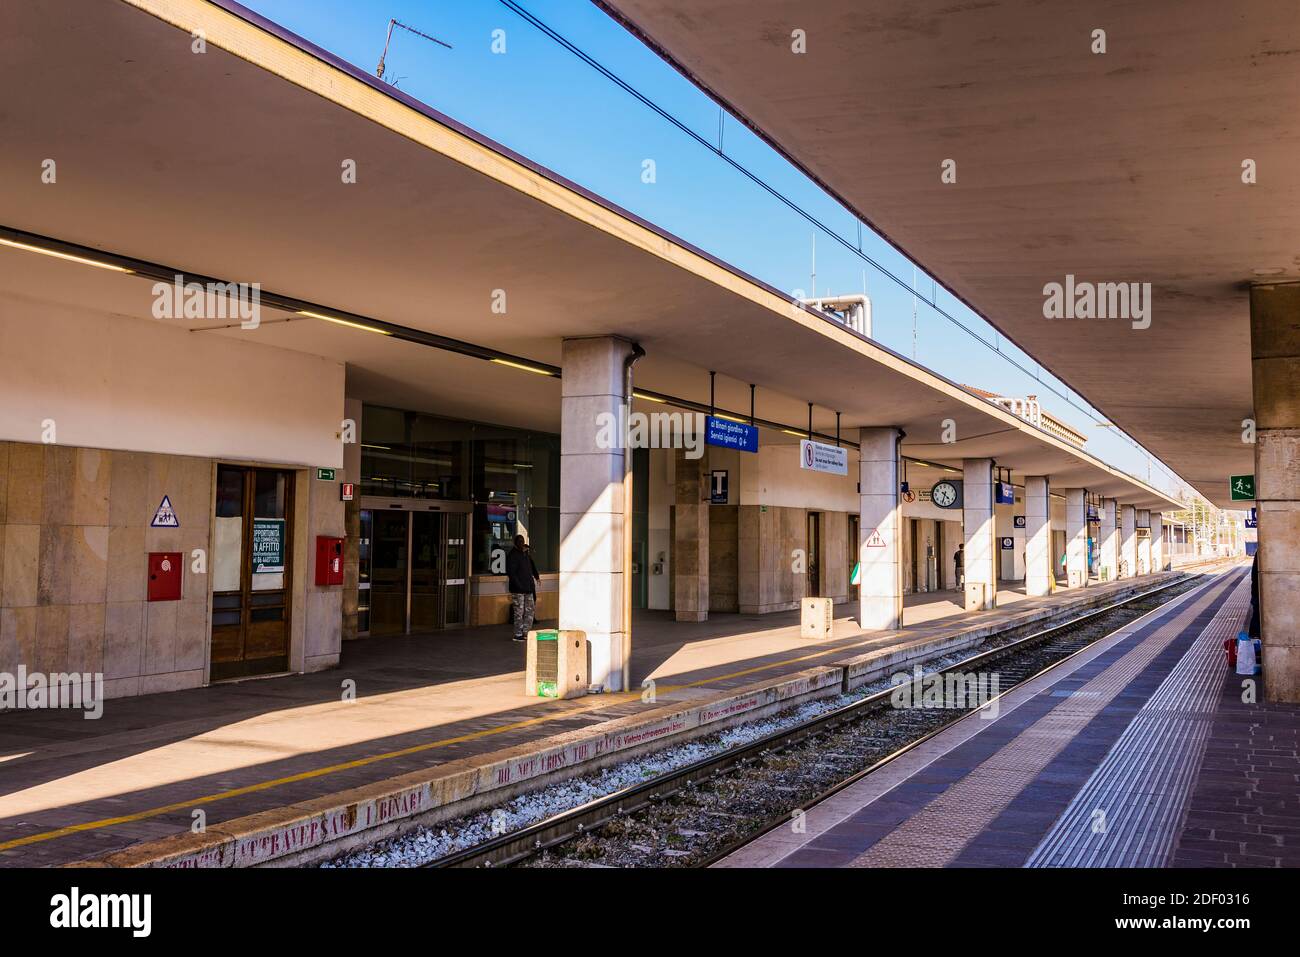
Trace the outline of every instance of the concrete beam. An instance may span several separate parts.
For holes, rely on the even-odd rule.
[[[861,569],[859,588],[859,622],[864,630],[893,630],[902,627],[903,602],[902,589],[902,545],[901,508],[899,502],[899,430],[892,428],[860,429],[859,442],[859,503],[860,511],[858,553]]]
[[[1160,511],[1150,511],[1152,533],[1151,544],[1151,572],[1156,573],[1164,571],[1165,565],[1164,530],[1163,515]]]
[[[591,652],[591,683],[612,691],[621,690],[623,659],[623,481],[625,437],[609,424],[623,422],[619,412],[624,400],[623,362],[631,353],[631,343],[615,337],[565,339],[562,346],[562,391],[559,628],[585,631]]]
[[[1118,525],[1119,518],[1118,503],[1114,498],[1102,499],[1099,527],[1099,572],[1103,580],[1113,580],[1118,577],[1120,562],[1120,537]]]
[[[1081,488],[1066,488],[1064,492],[1066,500],[1065,522],[1066,526],[1066,556],[1067,588],[1085,588],[1089,579],[1088,562],[1088,534],[1086,490]]]
[[[675,496],[673,534],[673,564],[674,614],[677,621],[701,622],[708,619],[710,595],[709,564],[709,505],[705,503],[709,477],[706,455],[696,459],[689,458],[683,448],[675,451]]]
[[[993,493],[992,460],[987,458],[963,460],[964,480],[963,498],[964,560],[967,610],[986,610],[996,607],[997,585],[996,565],[997,545]],[[972,596],[971,585],[980,586],[980,592]]]
[[[1049,595],[1053,589],[1054,579],[1052,568],[1049,481],[1046,476],[1025,476],[1025,514],[1026,594],[1031,597]]]
[[[1120,577],[1134,577],[1137,573],[1137,564],[1138,560],[1136,534],[1136,518],[1134,506],[1121,504],[1120,541],[1121,563],[1122,573]]]
[[[1254,411],[1256,428],[1255,471],[1259,547],[1257,570],[1261,616],[1262,674],[1266,699],[1300,704],[1300,285],[1256,286],[1251,289],[1251,339]]]

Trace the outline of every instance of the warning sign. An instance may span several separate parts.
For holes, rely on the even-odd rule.
[[[164,495],[151,523],[151,527],[160,528],[179,528],[179,522],[168,495]]]
[[[873,529],[867,538],[865,544],[866,547],[881,548],[885,547],[886,543],[883,537],[877,529]]]

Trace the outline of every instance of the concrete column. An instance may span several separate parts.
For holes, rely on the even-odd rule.
[[[1300,285],[1254,286],[1251,291],[1251,335],[1254,413],[1256,430],[1255,476],[1259,547],[1257,569],[1260,600],[1264,697],[1274,701],[1300,703]]]
[[[1046,476],[1025,476],[1025,488],[1026,592],[1029,597],[1043,596],[1051,593],[1054,583],[1052,572],[1049,482]]]
[[[624,339],[606,338],[565,339],[562,348],[562,392],[559,628],[585,631],[591,652],[591,683],[612,690],[621,690],[623,659],[623,495],[624,441],[620,411],[623,401],[623,364],[632,347]]]
[[[899,430],[892,428],[860,429],[859,442],[859,503],[860,511],[858,552],[861,569],[859,589],[859,623],[864,630],[893,630],[902,627],[902,524],[899,500]]]
[[[1129,505],[1121,505],[1120,549],[1122,562],[1125,568],[1123,577],[1130,578],[1137,574],[1137,563],[1138,559],[1136,535],[1136,519],[1134,506]]]
[[[705,501],[709,478],[706,456],[691,460],[683,448],[675,451],[675,493],[673,555],[674,620],[695,622],[708,620],[710,592],[709,571],[709,506]]]
[[[964,459],[963,464],[964,475],[963,490],[964,564],[966,585],[978,584],[983,587],[983,598],[977,601],[967,600],[966,610],[986,610],[996,607],[997,581],[996,570],[997,544],[993,494],[992,459],[979,459]]]
[[[359,614],[360,520],[360,495],[354,493],[353,500],[343,503],[345,538],[343,568],[342,607],[342,641],[348,641],[357,637]],[[351,422],[355,430],[354,441],[345,443],[343,449],[343,480],[359,488],[361,480],[361,456],[360,429],[362,420],[363,404],[360,400],[348,398],[344,403],[344,419]]]
[[[1083,488],[1066,488],[1064,492],[1066,503],[1065,511],[1066,537],[1066,575],[1068,588],[1085,588],[1088,582],[1087,540],[1088,534],[1086,492]]]
[[[1102,499],[1099,526],[1099,568],[1106,579],[1113,580],[1117,577],[1120,559],[1119,548],[1120,539],[1118,527],[1118,502],[1112,498]]]
[[[1152,570],[1151,557],[1151,537],[1143,538],[1137,537],[1138,574],[1150,574]],[[1137,527],[1147,529],[1149,535],[1151,534],[1150,521],[1150,511],[1140,509],[1136,511],[1135,521]]]
[[[1163,572],[1165,561],[1163,531],[1163,514],[1159,511],[1152,510],[1150,514],[1151,530],[1151,563],[1150,568],[1153,573]]]

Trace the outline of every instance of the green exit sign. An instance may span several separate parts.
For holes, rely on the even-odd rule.
[[[1255,476],[1251,475],[1230,476],[1230,496],[1232,501],[1252,501],[1256,498],[1255,487]]]
[[[336,470],[332,468],[317,468],[317,479],[323,481],[334,481],[336,476]]]

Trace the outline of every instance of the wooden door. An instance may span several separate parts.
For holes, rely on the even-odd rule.
[[[292,579],[292,506],[294,475],[291,471],[219,465],[214,523],[211,681],[288,671],[289,653],[290,588]]]

